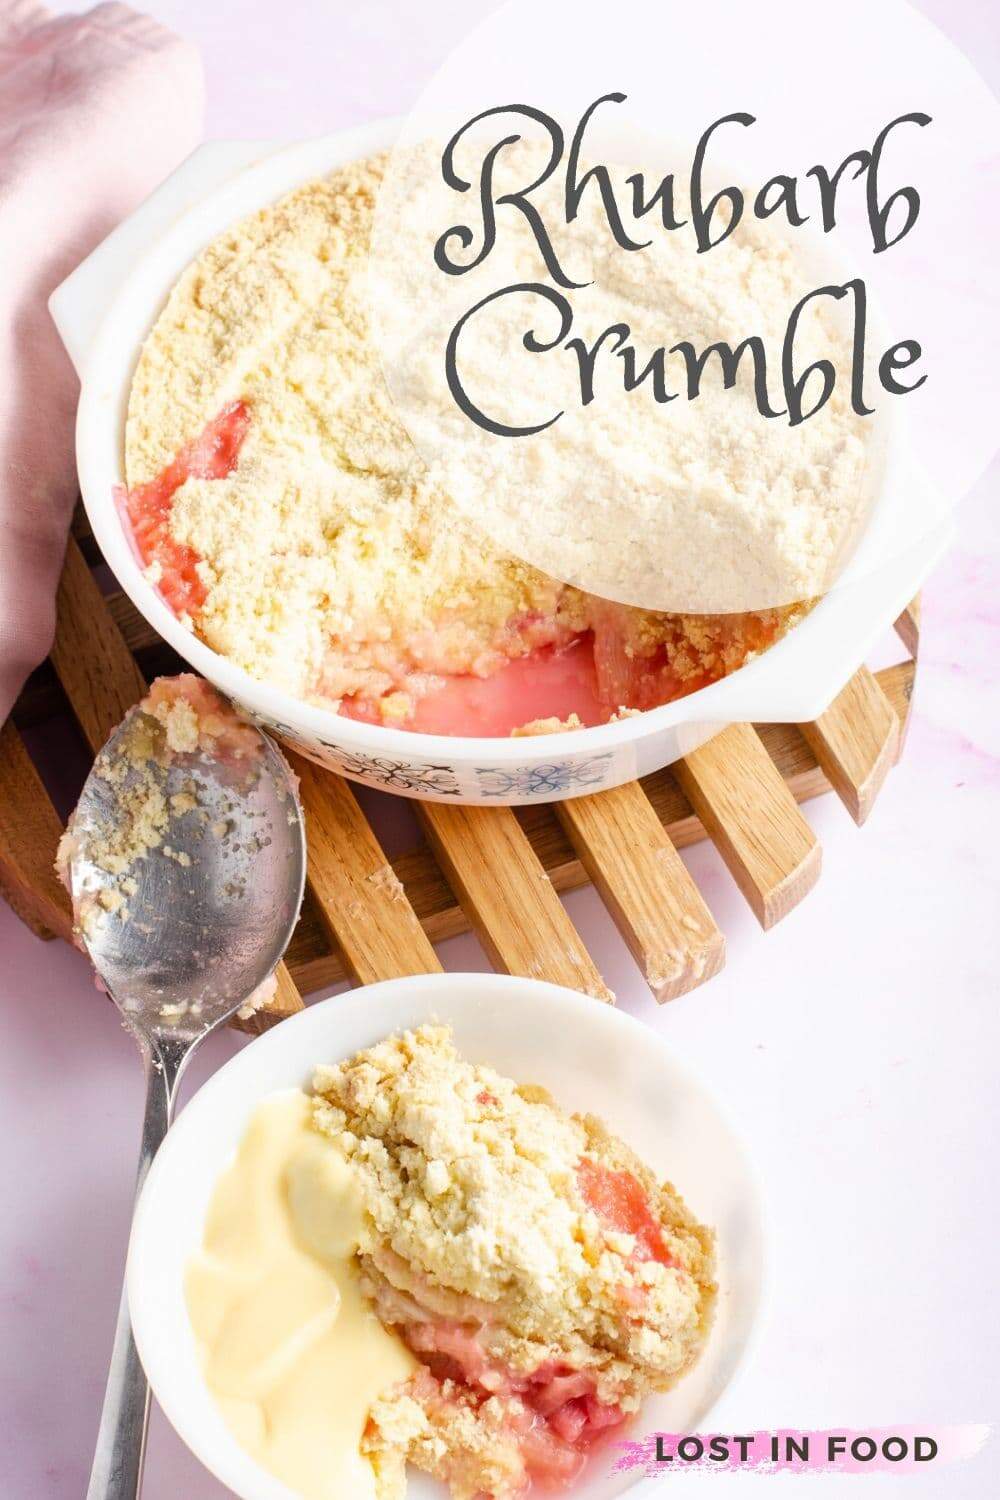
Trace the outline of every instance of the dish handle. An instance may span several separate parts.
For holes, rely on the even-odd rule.
[[[82,261],[51,295],[47,306],[77,372],[81,374],[97,328],[120,286],[142,254],[181,215],[231,177],[278,147],[270,142],[215,142],[202,144]]]
[[[955,529],[950,517],[933,528],[883,566],[861,578],[832,590],[817,609],[779,643],[725,681],[725,694],[720,694],[718,716],[707,708],[698,716],[705,722],[809,723],[822,713],[845,686],[876,643],[911,602],[950,543]]]

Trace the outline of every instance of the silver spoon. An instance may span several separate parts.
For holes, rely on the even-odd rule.
[[[294,778],[273,743],[260,733],[260,754],[229,763],[202,753],[165,753],[163,726],[138,708],[127,717],[97,758],[70,824],[68,880],[83,942],[96,970],[138,1043],[145,1071],[147,1091],[136,1195],[169,1125],[179,1080],[198,1042],[241,1008],[272,972],[286,949],[298,916],[305,878],[305,834]],[[133,1341],[126,1295],[123,1291],[87,1500],[134,1500],[140,1489],[149,1409],[149,1388]],[[142,849],[152,828],[153,845]]]

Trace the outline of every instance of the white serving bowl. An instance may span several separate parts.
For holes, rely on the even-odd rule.
[[[873,571],[860,567],[857,582],[837,588],[789,635],[739,672],[688,697],[618,723],[531,739],[438,736],[352,721],[254,679],[187,631],[145,577],[113,495],[124,482],[124,428],[130,386],[140,349],[175,282],[189,262],[224,228],[316,175],[391,145],[399,127],[389,120],[282,148],[262,143],[214,143],[200,148],[54,292],[49,307],[83,383],[77,422],[77,456],[82,495],[95,537],[123,589],[151,626],[189,663],[261,724],[313,760],[358,781],[405,795],[433,800],[517,805],[557,800],[610,787],[671,764],[729,723],[744,721],[805,722],[817,716],[845,684],[872,645],[912,598],[948,540],[948,526],[922,527],[914,511],[915,477],[907,471],[892,403],[878,417],[887,454],[884,481],[868,533],[920,539],[890,547],[891,562]]]
[[[733,1129],[701,1081],[673,1056],[666,1042],[626,1015],[567,989],[536,981],[490,974],[447,974],[405,978],[380,983],[314,1005],[251,1043],[208,1081],[180,1116],[155,1159],[136,1209],[128,1261],[128,1295],[136,1343],[153,1392],[175,1429],[200,1460],[242,1500],[295,1500],[290,1490],[251,1459],[228,1430],[204,1382],[183,1296],[185,1266],[200,1244],[212,1188],[232,1158],[253,1110],[269,1092],[309,1084],[315,1064],[341,1059],[399,1029],[436,1019],[451,1024],[461,1052],[518,1080],[542,1084],[567,1109],[597,1113],[683,1194],[693,1211],[717,1230],[720,1292],[715,1324],[699,1364],[671,1393],[648,1401],[629,1434],[698,1430],[747,1355],[761,1312],[766,1264],[762,1204],[757,1178]],[[648,1482],[632,1473],[613,1474],[614,1448],[594,1458],[584,1482],[572,1489],[573,1500],[611,1500],[612,1496],[643,1493]],[[410,1500],[443,1500],[444,1487],[414,1473]]]

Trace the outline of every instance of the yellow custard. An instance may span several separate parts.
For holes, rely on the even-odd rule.
[[[401,1342],[383,1327],[362,1296],[354,1257],[362,1227],[362,1198],[350,1165],[337,1149],[310,1127],[310,1101],[297,1089],[271,1095],[256,1109],[233,1163],[218,1181],[209,1208],[202,1247],[188,1265],[185,1286],[188,1310],[201,1354],[206,1383],[238,1441],[259,1463],[307,1500],[375,1500],[375,1473],[359,1446],[370,1408],[377,1398],[410,1375],[416,1363]]]

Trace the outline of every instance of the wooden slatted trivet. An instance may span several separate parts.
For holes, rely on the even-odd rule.
[[[388,860],[347,781],[296,756],[309,837],[308,893],[273,1002],[244,1026],[257,1031],[302,1007],[302,995],[346,976],[359,983],[440,969],[433,943],[472,927],[496,968],[569,985],[602,1000],[613,999],[558,895],[592,881],[658,1000],[673,999],[710,979],[724,965],[725,939],[677,850],[701,838],[711,838],[763,928],[773,926],[805,896],[819,876],[822,851],[798,804],[833,788],[858,824],[864,821],[902,747],[916,667],[920,619],[916,600],[895,625],[909,658],[874,674],[863,666],[827,710],[811,725],[731,726],[674,766],[630,785],[557,804],[516,809],[425,803],[416,805],[427,843]],[[0,737],[0,892],[39,936],[70,938],[70,908],[51,867],[62,825],[20,732],[41,733],[68,705],[94,755],[152,676],[183,668],[121,593],[103,594],[93,571],[102,561],[80,515],[67,551],[59,594],[57,633],[49,663],[33,676]]]

